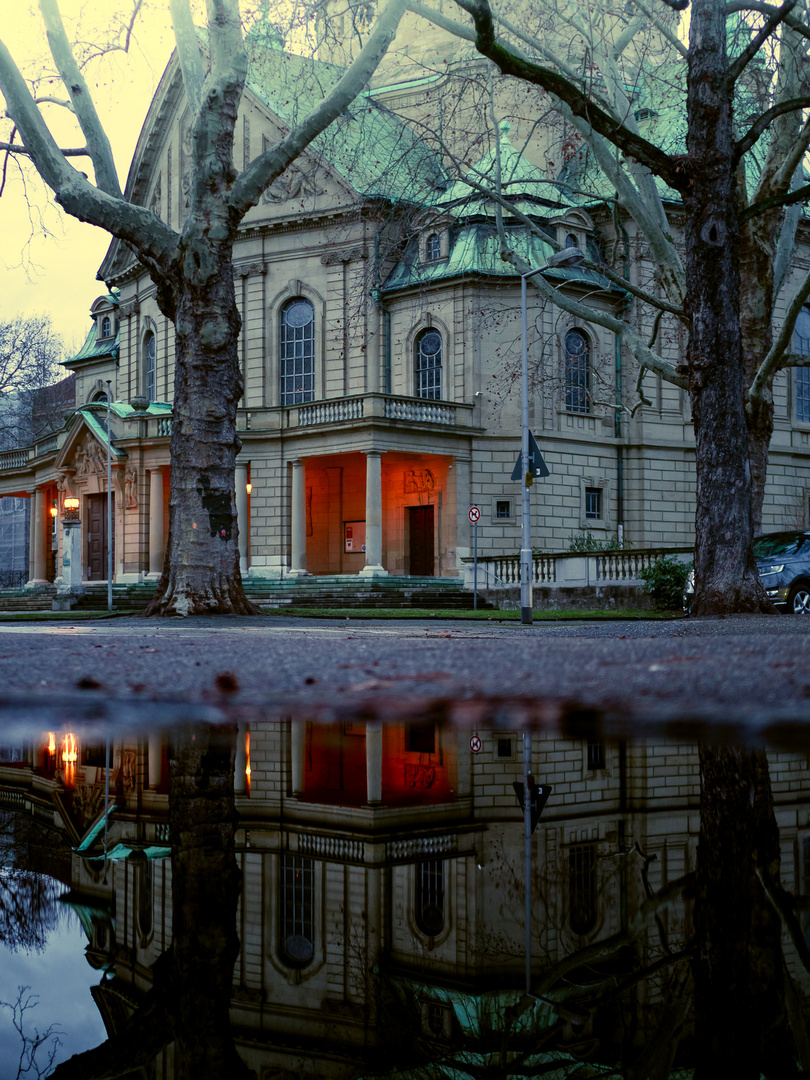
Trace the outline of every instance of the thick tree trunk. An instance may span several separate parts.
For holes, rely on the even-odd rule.
[[[238,339],[241,323],[234,292],[232,256],[239,216],[230,208],[230,194],[236,175],[233,164],[233,135],[248,67],[235,10],[230,27],[225,16],[211,42],[210,69],[206,77],[202,103],[193,125],[193,169],[189,186],[189,210],[177,253],[157,297],[165,314],[174,321],[176,349],[171,451],[172,466],[168,545],[162,578],[147,614],[181,615],[216,613],[255,614],[257,610],[246,600],[241,583],[235,492],[235,458],[241,446],[236,431],[236,408],[244,388],[238,360]]]
[[[176,334],[175,383],[171,444],[172,465],[168,544],[163,574],[147,614],[173,615],[216,614],[257,614],[257,609],[245,598],[241,580],[235,493],[235,460],[241,444],[236,433],[236,409],[243,390],[237,347],[241,321],[235,300],[230,245],[212,245],[204,235],[193,235],[191,241],[184,237],[183,260],[191,266],[191,275],[183,278],[174,314]]]
[[[234,1047],[229,1015],[234,966],[239,950],[236,919],[241,877],[235,855],[235,825],[234,787],[235,727],[214,728],[196,724],[174,748],[170,757],[170,835],[172,846],[173,957],[181,993],[176,1003],[174,1032],[180,1079],[213,1080],[248,1077],[248,1071]]]
[[[698,853],[695,916],[697,951],[693,965],[697,1046],[695,1080],[715,1080],[719,1076],[732,1076],[737,1080],[759,1080],[760,1075],[783,1078],[797,1075],[795,1046],[788,1025],[785,994],[781,923],[756,875],[758,869],[771,881],[778,882],[780,859],[779,834],[775,819],[767,760],[765,751],[703,745],[700,750],[701,778],[701,821]]]
[[[684,189],[687,294],[685,304],[690,326],[687,363],[696,445],[696,590],[694,614],[759,611],[765,599],[751,551],[752,525],[751,483],[745,416],[740,325],[739,228],[733,188],[734,177],[731,90],[726,84],[725,7],[723,0],[695,0],[692,6],[689,49],[687,166],[690,182]]]

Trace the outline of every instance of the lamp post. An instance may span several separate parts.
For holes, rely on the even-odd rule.
[[[521,384],[521,465],[522,479],[521,502],[521,546],[520,569],[521,593],[521,624],[532,625],[532,559],[530,505],[530,487],[532,479],[529,463],[530,450],[529,443],[529,391],[528,368],[527,279],[554,267],[574,265],[583,261],[585,254],[577,247],[570,247],[553,254],[542,266],[532,269],[521,275],[521,327],[522,349]]]

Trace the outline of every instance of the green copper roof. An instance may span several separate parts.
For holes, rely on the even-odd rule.
[[[423,285],[466,276],[512,278],[520,277],[514,265],[502,259],[500,243],[494,223],[478,219],[450,229],[449,256],[445,259],[419,263],[419,240],[410,241],[403,258],[394,269],[384,285],[383,292],[388,293],[414,285]],[[542,267],[557,248],[528,230],[522,225],[507,225],[508,245],[533,268]],[[616,288],[596,272],[578,266],[549,268],[545,273],[546,278],[585,284],[607,292]],[[599,261],[598,251],[588,250],[589,259]]]
[[[360,195],[416,203],[433,202],[438,185],[443,185],[445,178],[439,157],[406,123],[384,106],[366,96],[356,99],[333,124],[314,141],[313,148],[349,182]],[[343,68],[285,52],[252,47],[247,41],[250,61],[248,87],[285,123],[292,126],[323,101],[345,72]]]
[[[508,137],[509,123],[504,121],[500,126],[499,146],[495,147],[467,172],[467,178],[456,180],[437,200],[437,204],[454,212],[462,212],[466,215],[477,213],[495,217],[495,205],[487,196],[479,193],[469,181],[477,182],[487,187],[494,187],[497,181],[497,167],[500,160],[500,182],[504,197],[513,201],[519,210],[527,214],[538,214],[538,205],[562,210],[578,204],[583,200],[575,201],[564,185],[553,180],[532,164],[514,147]]]
[[[94,321],[85,341],[78,353],[63,362],[66,367],[78,362],[98,358],[112,357],[117,360],[119,353],[119,336],[118,331],[114,338],[106,338],[99,342],[97,338],[97,325]]]

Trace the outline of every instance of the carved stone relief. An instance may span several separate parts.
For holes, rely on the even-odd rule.
[[[435,479],[433,473],[428,469],[424,470],[405,470],[403,474],[403,489],[404,493],[417,493],[435,490]]]
[[[86,476],[103,472],[106,466],[103,452],[101,447],[97,441],[92,435],[88,434],[80,445],[76,449],[74,455],[74,463],[77,476]]]

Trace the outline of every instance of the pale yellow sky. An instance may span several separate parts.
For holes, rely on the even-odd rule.
[[[89,329],[88,308],[105,287],[94,279],[110,239],[107,233],[62,214],[38,179],[21,181],[18,170],[10,163],[5,191],[0,201],[0,266],[4,285],[0,296],[0,317],[6,318],[18,313],[49,312],[57,330],[78,347]],[[115,52],[86,66],[84,74],[111,142],[122,187],[125,183],[131,157],[154,89],[170,55],[172,46],[167,0],[146,0],[129,52]],[[36,3],[24,0],[5,9],[1,37],[25,75],[45,74],[47,50]],[[60,7],[71,39],[77,24],[84,40],[94,40],[112,25],[112,16],[132,8],[131,0],[61,0]],[[61,146],[82,146],[85,141],[64,109],[50,105],[47,110]],[[42,95],[66,96],[57,83],[39,87]],[[87,159],[70,159],[81,169]]]

